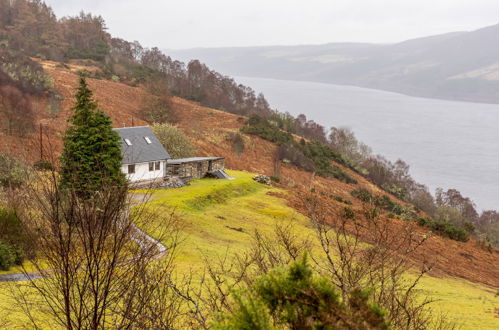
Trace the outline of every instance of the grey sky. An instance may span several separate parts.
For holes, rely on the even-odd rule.
[[[84,0],[80,1],[64,0],[45,0],[51,5],[58,17],[77,14],[81,9],[103,16],[111,33],[128,40],[138,40],[145,46],[157,46],[161,48],[174,48],[267,45],[313,44],[348,41],[379,42],[383,43],[400,41],[413,38],[454,31],[470,30],[499,23],[499,0],[493,0],[245,0]]]

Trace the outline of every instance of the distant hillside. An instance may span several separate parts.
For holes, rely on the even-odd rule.
[[[499,103],[499,24],[470,32],[458,32],[411,40],[395,44],[384,45],[355,43],[334,43],[322,45],[298,46],[277,46],[259,47],[168,50],[169,54],[182,60],[199,59],[217,70],[229,75],[312,81],[327,83],[351,85],[397,92],[417,96],[479,102]]]
[[[355,148],[347,150],[338,142],[346,132],[336,130],[331,137],[324,127],[300,115],[296,117],[274,111],[262,95],[257,96],[251,88],[238,84],[231,78],[214,71],[198,61],[191,61],[186,65],[167,56],[155,48],[150,49],[109,35],[105,31],[102,18],[88,14],[57,20],[49,8],[39,1],[16,0],[0,0],[4,7],[11,6],[13,10],[0,13],[0,34],[7,36],[0,46],[0,152],[31,162],[43,159],[56,163],[62,146],[61,138],[67,124],[79,75],[85,75],[99,105],[111,118],[116,127],[148,124],[159,121],[172,121],[192,139],[200,156],[224,156],[228,168],[272,175],[289,194],[285,197],[299,213],[304,211],[294,198],[313,191],[323,198],[331,208],[327,213],[344,212],[346,207],[363,211],[363,203],[371,203],[383,209],[384,217],[396,225],[408,220],[425,235],[431,230],[437,234],[432,237],[431,249],[423,252],[425,256],[446,256],[434,262],[438,269],[446,273],[491,285],[498,285],[498,269],[490,266],[497,263],[498,252],[484,241],[481,247],[473,238],[468,240],[473,228],[468,226],[467,233],[462,227],[470,221],[485,228],[499,216],[496,212],[490,211],[479,217],[470,200],[453,190],[443,193],[438,206],[425,186],[417,183],[409,175],[409,166],[400,160],[393,164],[381,156],[369,154],[355,139]],[[324,46],[350,53],[352,58],[369,49],[382,46],[342,44]],[[440,210],[450,209],[461,223],[449,223],[425,218]],[[454,39],[450,35],[419,41],[425,44]],[[267,55],[277,57],[276,62],[281,63],[282,51],[275,49]],[[344,58],[320,58],[322,62],[349,62]],[[155,116],[159,110],[166,118],[151,117],[151,107]],[[56,31],[62,39],[52,38],[51,31]],[[306,52],[304,47],[295,56]],[[316,58],[323,52],[316,50]],[[349,153],[350,161],[343,157]]]
[[[178,114],[179,120],[177,124],[191,139],[197,148],[199,156],[225,156],[227,168],[271,175],[275,173],[275,156],[278,146],[252,134],[241,134],[244,147],[243,153],[235,152],[233,142],[230,137],[239,132],[244,123],[240,116],[202,106],[198,103],[173,96],[172,106]],[[344,208],[346,204],[341,201],[352,201],[350,207],[359,212],[364,207],[360,199],[352,197],[351,190],[360,188],[365,189],[375,195],[386,195],[402,205],[406,203],[387,193],[359,174],[336,162],[340,169],[355,179],[358,183],[350,184],[334,178],[322,177],[290,164],[282,163],[279,168],[281,183],[276,185],[290,193],[280,196],[285,198],[293,209],[300,213],[305,213],[299,204],[300,196],[307,193],[313,187],[323,199],[327,201],[333,213]],[[438,235],[432,235],[425,248],[416,255],[417,260],[432,259],[435,266],[434,274],[456,276],[495,287],[499,285],[499,269],[489,266],[497,263],[499,255],[495,248],[491,254],[480,247],[474,239],[464,242],[455,241]],[[62,146],[61,136],[66,127],[78,78],[79,65],[68,64],[66,68],[51,61],[39,61],[46,73],[53,79],[54,87],[61,99],[60,111],[54,114],[49,113],[42,99],[35,109],[36,118],[46,124],[43,129],[43,145],[46,157],[58,157]],[[148,93],[143,87],[132,87],[122,83],[109,80],[88,78],[88,83],[101,107],[112,119],[116,127],[148,124],[137,118],[138,101]],[[38,131],[23,138],[4,135],[0,132],[0,152],[5,152],[21,157],[38,159],[40,144]],[[407,222],[400,219],[391,219],[395,228]],[[429,233],[425,227],[415,227],[421,233]]]

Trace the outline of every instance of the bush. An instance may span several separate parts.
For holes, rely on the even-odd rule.
[[[0,187],[7,187],[16,188],[20,186],[25,182],[26,178],[26,167],[20,162],[13,158],[9,156],[4,154],[0,154]]]
[[[353,203],[349,200],[347,200],[339,196],[332,195],[329,197],[337,201],[348,205],[352,205]]]
[[[29,94],[40,94],[48,90],[53,87],[53,81],[43,70],[42,66],[23,54],[18,52],[4,50],[0,47],[0,71],[4,77],[0,81],[8,79],[7,84],[12,85]]]
[[[371,202],[371,201],[373,198],[371,192],[364,188],[357,188],[359,189],[352,190],[351,193],[352,196],[364,202]]]
[[[469,240],[469,234],[465,230],[457,228],[457,227],[450,223],[442,221],[435,221],[431,219],[427,218],[418,218],[417,223],[421,226],[427,227],[439,235],[458,241],[465,242]]]
[[[240,129],[244,133],[256,135],[268,141],[276,143],[280,145],[289,144],[293,142],[293,136],[289,133],[281,130],[266,119],[259,116],[253,115],[248,121],[247,125]]]
[[[21,264],[26,254],[33,253],[34,248],[32,240],[25,232],[19,219],[14,211],[9,209],[0,208],[0,240],[6,244],[8,244],[15,257],[14,263]]]
[[[305,144],[297,144],[300,149],[303,153],[313,164],[316,172],[320,175],[326,177],[332,177],[350,184],[357,184],[357,181],[344,172],[337,166],[331,164],[332,160],[345,165],[345,163],[340,155],[335,152],[328,146],[319,142],[314,141],[312,142],[305,142]]]
[[[280,160],[288,161],[294,165],[309,171],[314,171],[319,175],[325,177],[332,177],[350,184],[356,184],[357,181],[344,172],[338,167],[331,164],[332,160],[342,164],[346,164],[342,157],[325,144],[317,141],[307,142],[303,139],[298,144],[289,132],[284,131],[274,122],[257,115],[252,115],[245,126],[240,130],[244,133],[253,134],[271,142],[277,143],[280,147],[278,150],[278,156]]]
[[[14,265],[16,259],[16,255],[14,249],[8,244],[4,242],[0,241],[0,270],[4,270],[5,271],[9,270],[12,265]]]
[[[280,178],[276,176],[270,176],[270,180],[277,183],[280,183]]]
[[[300,168],[304,169],[308,171],[314,171],[314,165],[312,161],[304,155],[302,151],[295,147],[286,145],[280,145],[277,150],[277,156],[279,160],[290,163]]]
[[[37,161],[36,161],[33,166],[37,171],[54,171],[55,169],[54,165],[49,161],[47,160],[42,159]]]
[[[244,140],[243,136],[240,133],[236,132],[238,133],[229,132],[227,138],[227,139],[232,145],[232,149],[235,153],[240,154],[244,152],[245,146]]]
[[[344,217],[347,219],[354,219],[355,217],[355,213],[352,208],[348,207],[344,207]]]
[[[215,329],[390,329],[386,313],[379,305],[369,302],[370,297],[366,290],[354,289],[344,301],[341,300],[341,295],[333,285],[324,277],[316,276],[304,257],[295,261],[285,268],[277,268],[256,279],[252,285],[233,293],[234,305],[215,325]]]
[[[152,125],[153,131],[172,158],[176,159],[181,158],[191,157],[195,155],[196,151],[188,136],[184,132],[178,128],[170,124],[166,123],[156,123]]]
[[[140,112],[140,116],[146,121],[150,123],[174,123],[178,122],[177,116],[173,108],[170,95],[163,95],[159,96],[153,95],[147,95],[142,101]]]

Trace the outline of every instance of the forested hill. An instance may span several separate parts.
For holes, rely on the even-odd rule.
[[[84,13],[77,16],[58,19],[44,2],[37,0],[22,0],[16,1],[0,0],[0,55],[2,59],[0,65],[2,81],[12,80],[12,84],[23,93],[36,94],[49,89],[49,83],[40,78],[40,68],[34,63],[29,61],[28,56],[63,62],[80,59],[91,60],[93,65],[99,68],[98,78],[111,79],[129,84],[136,85],[160,76],[172,94],[200,102],[205,105],[222,109],[239,114],[247,114],[255,112],[269,112],[268,104],[262,95],[256,95],[252,89],[238,84],[232,79],[211,70],[197,60],[186,64],[173,60],[156,48],[149,49],[143,47],[137,42],[130,42],[114,37],[107,33],[105,23],[102,17]]]
[[[272,157],[274,175],[278,177],[279,167],[283,162],[313,175],[351,186],[358,198],[377,203],[392,212],[394,217],[403,217],[457,241],[467,241],[473,235],[482,240],[485,247],[499,242],[499,214],[493,210],[478,214],[472,201],[455,190],[442,191],[434,198],[425,186],[413,180],[409,173],[409,166],[401,160],[393,162],[373,153],[367,146],[356,140],[352,132],[342,129],[328,129],[302,115],[296,117],[273,110],[262,95],[209,68],[197,60],[185,64],[171,58],[156,48],[144,48],[137,42],[131,42],[111,36],[107,31],[103,18],[83,13],[73,17],[57,18],[49,7],[39,0],[0,0],[0,123],[1,151],[16,155],[20,145],[30,145],[31,162],[44,157],[42,145],[57,146],[71,107],[71,87],[79,73],[91,79],[93,88],[99,91],[102,104],[117,125],[136,123],[176,123],[194,131],[199,143],[206,143],[201,123],[198,117],[189,118],[189,109],[195,107],[192,102],[236,116],[238,130],[229,132],[213,129],[219,138],[218,143],[229,140],[234,146],[233,154],[240,152],[242,136],[254,136],[273,144]],[[366,181],[393,197],[413,205],[408,209],[381,196],[375,196],[354,186],[361,180]],[[38,130],[53,130],[47,141],[38,140]],[[249,159],[258,161],[260,154],[256,149]],[[240,169],[250,170],[248,163],[238,165]],[[104,94],[112,84],[114,93]],[[210,121],[215,119],[204,116],[202,120]],[[40,154],[32,152],[38,149]]]
[[[169,51],[173,56],[182,59],[197,58],[218,70],[230,75],[307,81],[351,85],[398,92],[415,96],[492,103],[499,103],[499,24],[470,32],[458,32],[405,41],[400,43],[386,45],[354,43],[334,43],[322,45],[281,46],[233,48],[194,49]]]

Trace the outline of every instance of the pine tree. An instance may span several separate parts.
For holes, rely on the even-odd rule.
[[[98,109],[98,105],[92,96],[92,92],[88,87],[85,79],[81,77],[76,96],[76,102],[73,108],[74,113],[70,120],[70,126],[67,130],[64,137],[64,148],[61,160],[61,182],[64,187],[74,190],[79,196],[88,197],[106,185],[121,186],[125,183],[125,178],[121,170],[122,155],[120,148],[120,139],[118,134],[112,130],[112,122],[110,118]]]

